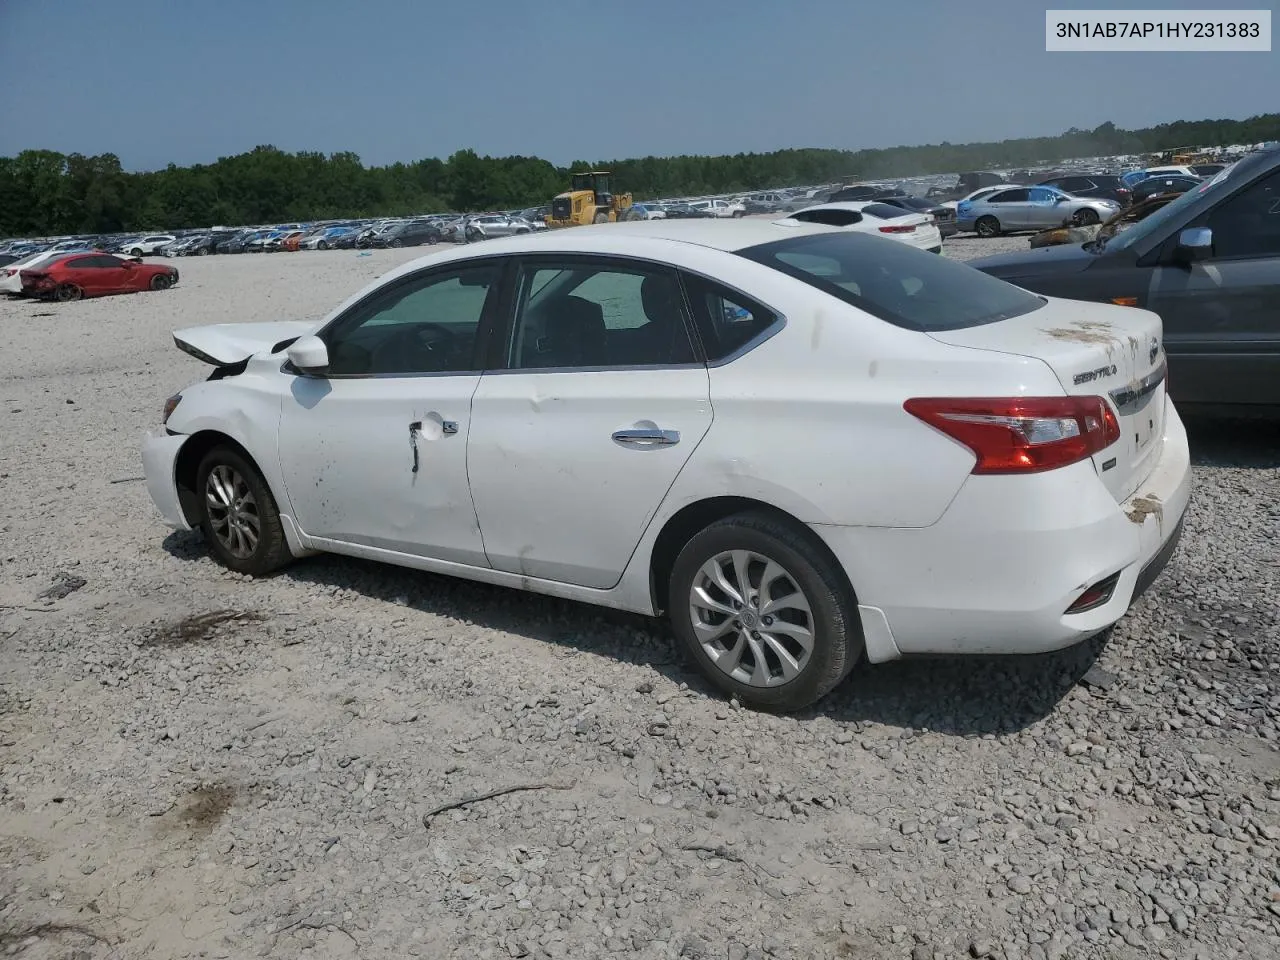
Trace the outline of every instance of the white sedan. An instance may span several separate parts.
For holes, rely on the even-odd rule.
[[[164,422],[143,441],[148,491],[169,525],[201,529],[214,558],[232,570],[261,576],[313,551],[335,552],[653,615],[666,613],[690,655],[718,688],[757,708],[798,709],[831,691],[863,657],[874,663],[912,654],[1029,653],[1068,646],[1113,624],[1160,571],[1176,544],[1189,494],[1189,451],[1182,423],[1166,396],[1160,318],[1146,310],[1041,298],[958,263],[873,236],[798,222],[685,220],[622,223],[529,235],[434,253],[398,268],[352,296],[319,322],[229,323],[176,331],[177,346],[218,369],[165,403]]]
[[[789,215],[786,219],[807,223],[824,224],[856,232],[877,234],[929,252],[942,253],[942,236],[932,215],[911,212],[895,206],[874,201],[842,201],[826,203],[805,208]]]
[[[23,287],[20,272],[26,269],[33,269],[48,261],[60,256],[64,255],[65,251],[51,249],[29,254],[20,259],[0,267],[0,292],[21,296]]]

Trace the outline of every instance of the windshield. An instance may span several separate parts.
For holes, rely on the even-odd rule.
[[[738,251],[738,255],[776,269],[894,325],[923,332],[960,329],[996,322],[1029,313],[1043,306],[1043,299],[956,261],[875,236],[843,231],[790,238]]]
[[[1184,208],[1208,192],[1221,192],[1229,182],[1234,183],[1234,178],[1227,176],[1231,171],[1223,171],[1218,176],[1195,189],[1188,190],[1179,197],[1138,223],[1120,232],[1107,241],[1105,245],[1109,250],[1124,250],[1129,248],[1163,226],[1167,222],[1179,216]]]

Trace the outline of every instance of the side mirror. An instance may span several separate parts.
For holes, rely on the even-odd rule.
[[[302,336],[287,348],[286,355],[291,365],[301,373],[314,375],[323,374],[329,365],[329,359],[326,345],[317,335]]]
[[[1069,198],[1065,196],[1055,196],[1055,204],[1060,204],[1068,202]]]
[[[1213,254],[1213,237],[1212,230],[1208,228],[1189,228],[1181,231],[1179,235],[1177,247],[1175,252],[1178,259],[1187,262],[1193,262],[1206,259]]]

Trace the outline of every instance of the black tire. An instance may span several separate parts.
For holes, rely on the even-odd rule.
[[[172,277],[167,274],[157,274],[150,280],[150,289],[154,291],[159,291],[166,290],[172,287],[173,283]]]
[[[999,221],[993,216],[988,215],[979,218],[975,224],[975,230],[978,236],[985,238],[992,238],[1000,236],[1002,231]]]
[[[608,222],[608,213],[599,210],[593,217],[593,223],[598,224]]]
[[[748,706],[769,711],[794,711],[813,704],[841,683],[861,656],[864,646],[855,598],[841,570],[802,528],[759,512],[743,512],[718,521],[691,538],[675,560],[669,580],[668,607],[673,627],[698,667],[714,686]],[[730,551],[744,551],[757,558],[747,567],[759,575],[762,592],[771,589],[763,583],[763,557],[777,564],[785,575],[782,579],[795,588],[808,605],[811,648],[797,675],[789,680],[761,685],[738,680],[716,664],[697,635],[690,601],[705,564]],[[772,644],[760,645],[768,671],[781,663]],[[770,619],[761,614],[757,622],[763,632]],[[748,644],[743,624],[743,638],[736,641],[735,649]],[[767,609],[768,597],[778,598],[770,591],[761,609]],[[751,637],[760,642],[760,634],[751,630]]]
[[[1083,226],[1096,224],[1100,222],[1100,217],[1097,212],[1089,208],[1085,208],[1076,212],[1072,218],[1072,223],[1077,226]]]
[[[743,211],[739,210],[735,210],[732,214],[733,219],[740,218],[744,216]]]
[[[389,241],[388,247],[389,246],[393,248],[398,248],[403,246],[403,242],[398,238],[394,238]]]
[[[135,257],[139,257],[143,256],[143,252],[141,248],[135,247],[130,251],[130,255]]]
[[[207,247],[200,247],[196,253],[200,256],[207,256],[212,251]]]
[[[284,535],[283,527],[275,500],[257,468],[241,454],[230,446],[216,446],[205,455],[197,470],[197,493],[200,504],[200,529],[214,559],[224,566],[236,572],[258,576],[269,573],[289,563],[293,558]],[[246,498],[239,515],[246,518],[251,514],[257,517],[257,538],[252,550],[240,556],[223,541],[230,533],[224,514],[218,517],[216,508],[212,508],[209,491],[210,477],[214,472],[228,470],[243,482],[236,485],[236,491],[251,496],[252,508]]]
[[[327,250],[329,247],[328,243],[324,240],[319,240],[317,243],[317,249],[322,250]]]
[[[70,302],[82,299],[83,295],[83,290],[75,284],[69,283],[60,284],[54,291],[52,298],[58,302]]]

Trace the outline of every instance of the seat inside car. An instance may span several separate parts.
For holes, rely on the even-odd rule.
[[[608,363],[606,333],[602,306],[580,297],[566,296],[545,304],[539,311],[542,316],[542,335],[527,341],[522,362],[523,367],[567,367],[600,366]]]

